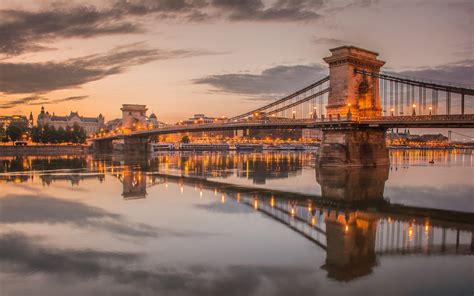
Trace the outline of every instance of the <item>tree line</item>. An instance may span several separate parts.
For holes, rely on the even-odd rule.
[[[76,124],[71,127],[65,127],[67,128],[60,127],[57,129],[53,126],[46,125],[44,126],[35,126],[29,129],[26,124],[18,122],[12,122],[6,129],[2,126],[0,126],[0,141],[5,142],[11,141],[13,142],[21,140],[28,136],[32,142],[39,143],[85,143],[86,139],[86,133],[84,129]]]

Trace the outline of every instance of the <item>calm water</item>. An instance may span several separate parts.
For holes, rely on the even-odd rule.
[[[391,151],[391,168],[365,169],[317,169],[313,153],[199,154],[160,154],[148,159],[114,156],[76,158],[68,157],[46,158],[0,158],[0,295],[403,295],[472,295],[474,291],[474,201],[474,154],[470,151]]]

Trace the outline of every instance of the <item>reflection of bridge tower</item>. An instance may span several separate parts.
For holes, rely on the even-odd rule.
[[[123,191],[122,196],[126,199],[132,199],[145,198],[147,193],[146,188],[147,188],[146,183],[147,177],[145,172],[141,170],[124,169],[122,183],[123,181]]]
[[[344,281],[368,274],[372,272],[372,267],[376,265],[375,247],[378,218],[367,215],[359,215],[359,211],[341,212],[330,211],[326,215],[325,219],[326,227],[327,251],[326,264],[322,267],[327,270],[329,277]],[[388,178],[389,167],[363,168],[339,167],[321,167],[317,169],[316,179],[321,186],[322,198],[351,203],[358,203],[382,201],[385,182]]]
[[[344,281],[348,281],[358,277],[372,273],[372,267],[376,265],[375,245],[376,241],[376,234],[378,219],[362,219],[357,216],[357,212],[341,213],[332,212],[327,214],[325,219],[326,227],[327,249],[326,263],[322,268],[328,271],[328,276],[337,280]]]
[[[369,168],[339,167],[320,167],[316,169],[316,176],[317,182],[321,185],[322,197],[326,199],[331,199],[339,201],[352,202],[358,202],[382,200],[383,196],[385,181],[388,179],[389,169],[388,165],[383,167]]]

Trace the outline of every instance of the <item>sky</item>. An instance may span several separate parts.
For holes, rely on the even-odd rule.
[[[39,113],[41,106],[58,115],[76,111],[85,116],[97,116],[100,112],[109,120],[121,117],[120,106],[125,103],[144,104],[157,115],[159,120],[172,123],[199,113],[211,116],[232,116],[262,105],[311,83],[326,75],[329,71],[322,58],[330,54],[329,49],[342,45],[353,45],[379,52],[381,59],[387,62],[383,69],[417,77],[474,85],[474,2],[458,0],[349,0],[345,1],[311,0],[116,0],[93,1],[0,0],[0,115]]]

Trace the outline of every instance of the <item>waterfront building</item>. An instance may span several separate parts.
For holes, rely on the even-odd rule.
[[[52,115],[42,107],[39,116],[38,114],[37,125],[40,126],[44,126],[46,125],[54,127],[57,129],[61,127],[65,129],[68,127],[72,127],[76,124],[85,130],[87,135],[95,133],[105,126],[104,122],[105,118],[100,114],[96,117],[88,117],[80,116],[78,112],[73,112],[71,111],[69,115],[63,116],[58,116],[53,113]]]
[[[29,121],[27,117],[23,115],[19,115],[3,116],[0,115],[0,126],[2,126],[5,128],[6,128],[12,123],[18,123],[25,126],[29,126]],[[31,113],[30,116],[32,116]]]
[[[196,114],[192,117],[178,122],[177,125],[207,124],[215,123],[221,121],[226,121],[229,119],[223,116],[221,117],[209,117],[204,114]],[[189,133],[187,134],[193,138],[225,138],[227,137],[231,138],[236,136],[236,132],[232,131],[233,130],[227,131],[223,131],[219,131],[199,132]]]

